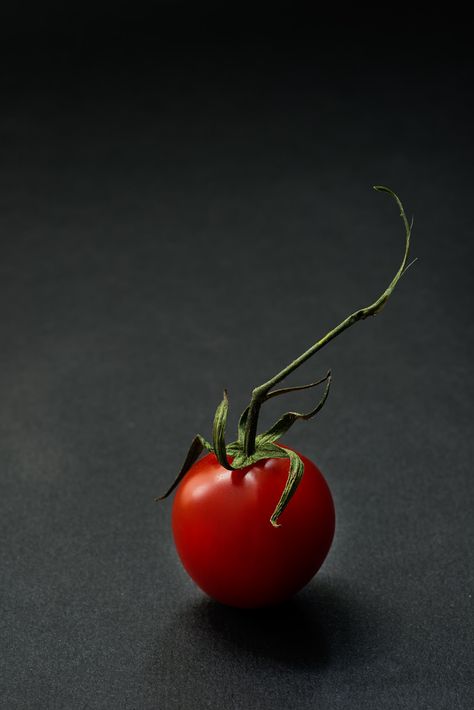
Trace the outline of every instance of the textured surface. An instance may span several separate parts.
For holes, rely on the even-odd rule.
[[[400,51],[381,37],[376,47],[335,36],[325,45],[249,42],[158,45],[149,29],[143,35],[77,36],[32,44],[21,62],[13,39],[2,69],[0,200],[0,414],[1,640],[0,705],[8,710],[19,708],[302,709],[396,708],[465,709],[472,707],[472,381],[472,103],[470,67],[454,37],[447,52],[445,35]],[[311,360],[292,382],[309,381],[334,368],[333,392],[318,420],[296,425],[288,441],[318,463],[332,488],[338,515],[335,544],[318,578],[290,604],[277,612],[237,612],[204,599],[179,566],[170,534],[170,503],[154,506],[152,496],[166,489],[196,431],[207,435],[223,386],[228,388],[234,425],[249,392],[354,309],[380,295],[401,257],[404,235],[392,202],[369,187],[384,182],[398,191],[416,220],[413,254],[419,257],[381,316],[357,326]],[[292,406],[309,406],[311,392],[293,395]],[[283,406],[277,401],[269,403],[264,423]],[[384,67],[373,58],[384,49]]]

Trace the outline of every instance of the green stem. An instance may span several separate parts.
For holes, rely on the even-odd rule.
[[[405,229],[406,238],[404,255],[400,267],[389,285],[377,300],[370,305],[354,312],[297,358],[266,382],[253,390],[243,442],[245,454],[249,456],[254,453],[258,422],[260,410],[270,390],[331,341],[358,321],[374,316],[381,311],[405,270],[409,251],[411,231],[411,227],[406,216],[402,203],[396,194],[390,189],[384,186],[374,186],[374,190],[386,192],[391,195],[399,207],[401,216]]]

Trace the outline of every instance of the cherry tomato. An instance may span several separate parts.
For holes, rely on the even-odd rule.
[[[355,311],[274,376],[252,390],[250,401],[239,419],[237,440],[226,445],[226,427],[229,402],[226,389],[215,413],[212,430],[212,444],[197,433],[192,441],[182,467],[169,489],[155,500],[162,500],[177,488],[173,506],[172,525],[176,546],[184,567],[203,591],[223,604],[240,607],[258,607],[278,603],[290,597],[308,583],[321,566],[331,546],[335,525],[335,514],[331,493],[320,471],[310,460],[278,442],[296,421],[311,419],[322,409],[327,399],[331,382],[331,372],[321,379],[306,385],[275,388],[289,375],[336,337],[354,324],[380,313],[407,267],[412,226],[397,195],[388,187],[377,185],[375,190],[389,194],[396,202],[405,230],[405,248],[401,264],[388,286],[374,303]],[[286,412],[265,432],[258,434],[258,420],[262,405],[271,398],[316,387],[326,382],[325,390],[317,405],[308,413]],[[203,451],[211,452],[199,460]]]
[[[309,582],[321,566],[331,546],[335,527],[335,511],[329,487],[315,464],[303,456],[304,472],[300,483],[289,504],[279,519],[279,527],[273,527],[269,521],[287,480],[290,462],[282,458],[264,459],[243,469],[230,471],[220,465],[215,455],[211,452],[193,465],[179,484],[173,503],[172,526],[177,551],[187,572],[204,592],[219,602],[236,607],[249,608],[275,604],[289,598]]]

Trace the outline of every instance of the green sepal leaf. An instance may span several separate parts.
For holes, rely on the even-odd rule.
[[[247,456],[240,442],[234,442],[227,447],[227,454],[234,456],[232,464],[234,469],[241,469],[252,465],[258,461],[263,459],[276,458],[284,458],[286,455],[283,449],[271,443],[269,444],[264,444],[258,447],[253,454]]]
[[[328,374],[326,376],[315,382],[309,384],[298,386],[294,386],[283,388],[269,392],[265,397],[264,401],[267,401],[272,398],[278,396],[285,394],[303,390],[315,387],[327,380]]]
[[[204,449],[212,452],[212,447],[210,443],[205,440],[202,436],[196,435],[192,442],[182,467],[179,473],[170,487],[162,496],[155,497],[153,501],[157,502],[162,500],[169,496],[173,490],[174,490],[191,467],[199,457]]]
[[[227,391],[224,390],[223,398],[216,410],[213,426],[213,450],[220,464],[225,468],[233,471],[234,467],[229,461],[227,457],[225,438],[225,434],[228,411],[228,402]]]
[[[320,382],[326,381],[326,386],[322,397],[315,408],[309,412],[305,413],[292,412],[288,412],[281,416],[268,431],[256,437],[256,447],[258,448],[264,445],[277,441],[281,436],[287,432],[294,422],[300,419],[307,420],[316,415],[323,407],[327,399],[331,384],[331,370],[327,374]]]
[[[241,453],[242,449],[241,443],[239,441],[235,441],[227,445],[226,448],[227,455],[234,456],[235,456],[240,453]]]
[[[251,406],[247,406],[245,410],[242,413],[239,419],[238,426],[238,442],[243,443],[245,435],[245,431],[247,424],[249,410]]]
[[[304,464],[303,462],[296,452],[288,449],[282,449],[278,447],[282,451],[284,456],[290,459],[290,465],[289,472],[286,484],[279,501],[270,519],[271,524],[275,527],[280,527],[278,520],[284,511],[293,495],[296,491],[304,472]]]
[[[259,443],[254,453],[249,456],[246,455],[241,443],[237,441],[227,445],[227,454],[233,456],[233,468],[237,469],[242,469],[252,465],[260,460],[275,458],[288,458],[290,462],[289,472],[286,484],[279,501],[270,519],[271,524],[275,527],[279,527],[278,519],[285,509],[296,490],[304,472],[304,465],[297,453],[293,451],[272,443]]]

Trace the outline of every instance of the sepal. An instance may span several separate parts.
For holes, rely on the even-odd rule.
[[[327,374],[319,383],[326,381],[326,386],[322,397],[314,409],[306,413],[288,412],[281,416],[270,429],[266,432],[256,437],[256,447],[275,442],[284,435],[297,420],[308,420],[317,414],[323,407],[327,399],[331,384],[331,370]]]
[[[213,426],[213,450],[220,464],[225,468],[229,470],[233,470],[234,466],[228,461],[225,440],[225,434],[228,411],[228,400],[227,391],[224,390],[223,398],[216,410]]]
[[[174,481],[167,491],[162,495],[154,498],[155,502],[161,501],[170,495],[180,482],[191,467],[198,459],[204,449],[212,452],[212,447],[210,443],[205,440],[202,436],[196,435],[192,442],[182,467]]]

